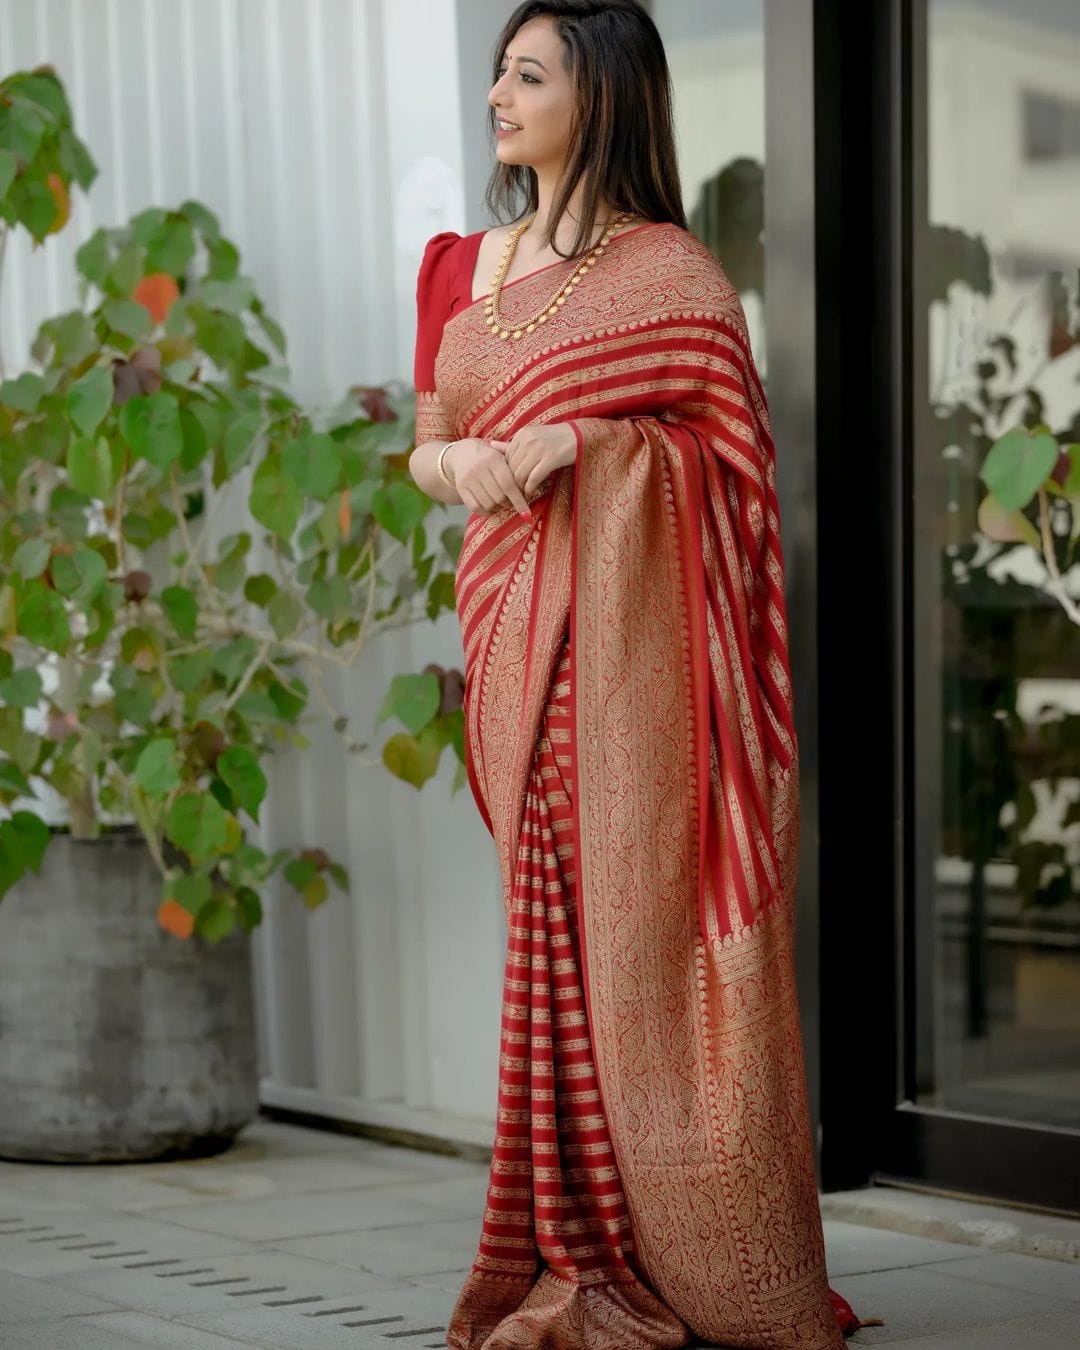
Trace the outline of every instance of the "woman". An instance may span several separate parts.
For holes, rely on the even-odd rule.
[[[844,1342],[828,1289],[808,1119],[792,957],[797,781],[772,445],[738,298],[707,250],[686,231],[675,163],[668,72],[659,34],[637,0],[528,0],[501,34],[490,102],[499,158],[488,199],[496,210],[526,202],[521,223],[466,237],[438,235],[426,249],[418,285],[416,482],[435,498],[471,507],[455,588],[466,653],[467,757],[471,787],[500,854],[509,931],[502,1027],[497,1133],[481,1245],[447,1331],[450,1347],[600,1350],[689,1346],[698,1338],[731,1346],[834,1350]]]

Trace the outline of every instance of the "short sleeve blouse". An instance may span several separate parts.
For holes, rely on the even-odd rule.
[[[434,368],[445,325],[455,314],[472,303],[472,280],[483,235],[482,231],[468,236],[446,231],[435,236],[426,245],[419,271],[417,286],[417,307],[418,315],[414,370],[414,384],[418,392],[435,392]]]

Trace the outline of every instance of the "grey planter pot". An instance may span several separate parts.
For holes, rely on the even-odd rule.
[[[57,834],[47,850],[41,878],[27,875],[0,903],[0,1156],[23,1160],[75,1162],[140,1160],[215,1152],[226,1147],[257,1111],[257,1072],[249,939],[238,935],[212,947],[196,937],[182,942],[163,932],[155,922],[161,880],[140,836],[123,830],[89,842]]]

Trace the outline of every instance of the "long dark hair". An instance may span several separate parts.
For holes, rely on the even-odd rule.
[[[494,48],[493,83],[497,80],[508,45],[522,26],[536,17],[553,17],[564,45],[564,61],[579,94],[572,130],[572,147],[563,181],[553,205],[545,242],[555,248],[555,232],[579,183],[583,186],[581,218],[568,258],[580,256],[592,245],[596,213],[605,200],[615,211],[687,228],[675,150],[670,72],[660,35],[651,17],[637,0],[524,0],[510,17]],[[486,202],[496,220],[517,219],[538,207],[538,179],[532,167],[497,163],[487,187]],[[493,136],[498,114],[492,108],[490,120]]]

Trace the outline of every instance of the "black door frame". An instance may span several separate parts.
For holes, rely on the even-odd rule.
[[[794,583],[800,602],[793,627],[797,698],[814,724],[804,765],[812,811],[800,900],[817,946],[806,968],[820,1014],[807,1051],[812,1077],[819,1067],[820,1176],[826,1191],[894,1181],[1069,1212],[1080,1211],[1080,1136],[1074,1131],[1006,1123],[917,1105],[917,1040],[931,1033],[927,952],[917,961],[916,943],[928,943],[932,859],[918,856],[917,813],[936,811],[937,801],[914,795],[916,737],[936,746],[942,693],[932,672],[915,671],[910,656],[916,596],[937,593],[939,562],[914,478],[912,448],[929,413],[927,343],[924,249],[927,232],[927,0],[876,0],[869,4],[814,0],[812,29],[814,330],[801,349],[815,369],[812,495],[812,568]],[[796,118],[767,47],[770,132]],[[774,301],[768,317],[770,374],[781,320]],[[767,0],[766,10],[793,20],[798,0]],[[806,485],[806,464],[786,472],[793,485]],[[797,40],[776,24],[766,31],[782,44]],[[769,397],[787,401],[772,377]]]

